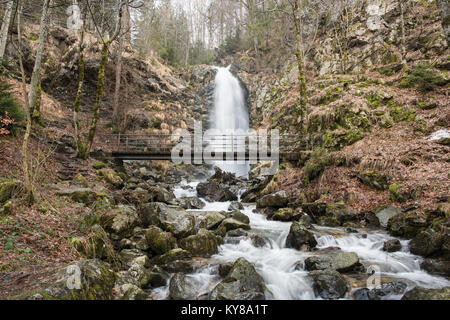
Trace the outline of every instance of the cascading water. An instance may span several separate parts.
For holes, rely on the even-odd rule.
[[[249,128],[249,119],[248,110],[246,104],[244,92],[238,80],[230,71],[230,65],[226,68],[220,67],[215,67],[217,74],[215,80],[214,103],[214,107],[211,113],[211,119],[210,128],[219,130],[225,134],[232,133],[239,136],[239,132],[246,133]],[[214,164],[224,171],[235,173],[238,176],[247,176],[250,168],[249,164],[245,162],[223,161]],[[236,149],[243,146],[243,142],[237,138],[232,142],[233,146],[229,145],[223,149],[223,145],[215,149],[218,151],[232,151],[231,148]],[[218,144],[221,144],[219,140]]]

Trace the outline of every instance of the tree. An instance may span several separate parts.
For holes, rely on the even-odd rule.
[[[404,0],[398,0],[399,7],[400,11],[401,19],[401,50],[402,60],[401,62],[404,68],[407,64],[406,55],[406,49],[405,30],[404,11]]]
[[[12,10],[14,2],[13,0],[7,2],[6,10],[4,15],[3,20],[2,26],[0,32],[0,62],[3,60],[6,48],[7,41],[10,22],[11,17],[12,13]]]
[[[41,122],[40,105],[37,100],[40,99],[40,91],[41,93],[40,85],[41,73],[43,50],[44,52],[46,33],[47,33],[48,15],[49,6],[50,6],[53,0],[44,0],[42,11],[40,28],[40,32],[38,41],[38,45],[36,55],[35,62],[31,79],[29,97],[29,104],[31,116],[36,122]]]

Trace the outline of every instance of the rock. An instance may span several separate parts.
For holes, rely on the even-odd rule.
[[[240,229],[235,229],[231,230],[228,232],[226,234],[227,237],[244,237],[248,236],[248,232],[243,229],[238,228]]]
[[[233,201],[232,201],[228,208],[228,211],[230,211],[243,210],[244,208],[244,207],[241,202]]]
[[[257,208],[264,208],[268,207],[273,208],[281,208],[286,207],[289,201],[287,195],[285,191],[280,191],[275,193],[264,196],[260,199],[257,202]]]
[[[206,227],[208,230],[212,230],[217,228],[226,217],[220,213],[218,212],[210,212],[206,214]]]
[[[342,273],[352,271],[359,265],[359,259],[357,253],[351,252],[334,251],[323,255],[308,257],[305,261],[305,266],[306,270],[310,271],[317,270],[325,270],[329,269],[331,270],[335,270]]]
[[[150,250],[153,254],[158,255],[164,254],[171,250],[175,248],[176,244],[176,240],[171,233],[165,232],[161,229],[155,226],[150,226],[145,232],[145,237]]]
[[[320,226],[333,227],[338,227],[341,225],[339,221],[336,217],[330,216],[323,216],[318,219],[318,223]]]
[[[82,187],[87,188],[89,187],[89,183],[88,181],[82,174],[78,173],[72,180],[72,184]]]
[[[427,257],[439,252],[444,242],[444,234],[436,231],[429,227],[427,230],[421,232],[409,242],[409,249],[411,253],[422,256]]]
[[[220,264],[218,268],[219,275],[223,278],[225,278],[230,272],[233,267],[234,263],[222,263],[224,264]]]
[[[66,189],[62,189],[55,193],[59,196],[66,196],[71,197],[72,200],[76,202],[85,204],[85,205],[89,206],[93,204],[97,201],[100,201],[105,199],[110,202],[111,198],[107,194],[95,191],[89,188],[70,188]]]
[[[376,214],[377,217],[381,226],[385,228],[388,226],[388,223],[390,219],[402,213],[401,209],[392,206],[388,206],[388,207],[384,209],[377,213]]]
[[[182,273],[186,274],[193,273],[195,270],[193,263],[190,261],[177,260],[161,266],[162,269],[170,273]]]
[[[80,261],[65,268],[59,273],[57,282],[39,293],[47,300],[113,300],[113,289],[116,278],[114,272],[110,269],[110,265],[97,259],[89,259]],[[79,278],[79,283],[76,282]]]
[[[450,277],[450,261],[446,260],[432,259],[424,259],[424,260],[421,265],[421,268],[432,274]]]
[[[232,211],[231,218],[236,220],[245,224],[250,224],[250,220],[247,215],[244,214],[238,210],[233,212]]]
[[[420,287],[415,287],[415,288],[407,292],[402,298],[402,300],[450,300],[450,287],[446,287],[441,289],[428,289]]]
[[[414,238],[420,232],[425,230],[428,224],[426,220],[422,217],[418,215],[412,214],[402,214],[394,217],[389,220],[387,228],[390,234],[394,236],[399,237]]]
[[[100,222],[103,227],[107,232],[112,233],[113,240],[118,240],[132,236],[134,228],[138,225],[139,221],[138,215],[133,207],[123,205],[119,205],[117,208],[110,211],[103,215]]]
[[[194,256],[208,257],[218,252],[218,244],[217,239],[215,234],[205,229],[201,229],[197,235],[193,235],[186,238],[180,240],[179,243],[180,247],[190,252]]]
[[[174,300],[194,300],[201,294],[200,290],[202,285],[194,278],[190,276],[181,273],[177,273],[171,278],[169,286],[169,291],[170,297]]]
[[[370,187],[374,188],[378,190],[387,190],[389,187],[388,176],[379,172],[375,170],[369,170],[371,171],[367,171],[358,173],[358,179],[364,184]]]
[[[220,168],[216,167],[213,169],[215,170],[215,174],[208,179],[209,182],[215,182],[223,184],[235,184],[239,181],[234,173],[226,172],[222,171]]]
[[[293,248],[299,250],[309,250],[313,248],[318,244],[313,234],[309,231],[307,229],[302,223],[298,222],[293,222],[286,240],[286,248]]]
[[[116,286],[121,286],[125,284],[131,284],[136,286],[141,289],[147,287],[151,279],[151,275],[149,270],[144,267],[143,265],[135,263],[126,271],[122,271],[117,274]]]
[[[310,277],[313,283],[313,289],[316,296],[319,296],[324,299],[339,299],[344,297],[348,289],[348,282],[342,277],[340,273],[334,270],[321,270],[319,271],[314,271],[309,273],[309,277]]]
[[[183,197],[178,199],[177,199],[179,206],[185,209],[202,209],[204,208],[206,204],[200,199],[196,197]]]
[[[139,209],[139,213],[140,219],[141,219],[144,226],[147,227],[151,225],[156,225],[158,226],[162,224],[161,219],[161,214],[167,210],[168,210],[168,206],[166,204],[162,203],[156,203],[152,202],[154,203],[147,203],[142,205]]]
[[[198,184],[196,188],[197,193],[200,197],[204,197],[207,200],[213,202],[220,202],[233,201],[238,200],[236,195],[230,191],[229,187],[223,185],[216,182],[204,182]]]
[[[222,221],[222,222],[218,228],[218,230],[223,229],[225,232],[226,233],[231,230],[238,229],[250,230],[250,225],[245,223],[241,221],[239,221],[233,218],[226,218],[226,219]]]
[[[314,202],[316,203],[306,203],[302,204],[302,210],[310,216],[313,217],[316,221],[320,217],[326,215],[327,207],[326,203],[318,202]]]
[[[257,202],[257,201],[260,197],[260,192],[269,184],[273,177],[271,176],[266,176],[268,177],[263,177],[260,179],[253,180],[251,184],[251,187],[241,195],[242,202],[246,203],[250,203]]]
[[[115,299],[118,300],[149,300],[150,298],[149,294],[145,292],[140,288],[135,285],[131,284],[122,284],[124,285],[117,286],[114,288],[117,293],[116,292]]]
[[[155,186],[150,188],[149,193],[150,191],[150,202],[159,202],[169,204],[175,204],[175,198],[176,198],[173,192],[169,191],[164,188],[160,186]]]
[[[135,259],[140,258],[138,257],[146,256],[146,253],[140,250],[136,249],[123,249],[119,254],[119,258],[121,262],[129,267],[133,264]]]
[[[251,234],[250,236],[253,246],[260,248],[267,246],[270,246],[271,244],[270,240],[268,238],[255,234]]]
[[[94,169],[99,170],[105,168],[105,164],[101,161],[98,161],[94,163],[93,166]]]
[[[407,287],[407,284],[400,282],[390,282],[382,284],[380,288],[376,288],[371,290],[367,288],[357,289],[353,294],[353,298],[356,300],[381,300],[385,297],[393,295],[400,295],[404,293]]]
[[[124,183],[123,179],[112,169],[104,168],[98,171],[99,176],[103,177],[105,180],[107,182],[113,186],[118,189],[120,189],[124,187]]]
[[[148,286],[148,287],[152,288],[156,288],[168,285],[168,281],[170,278],[170,276],[162,267],[158,266],[153,266],[150,270],[150,280]]]
[[[23,185],[22,182],[15,180],[11,180],[4,182],[0,183],[0,204],[2,204],[11,199],[21,194],[23,189]]]
[[[399,240],[397,239],[394,239],[384,242],[383,247],[383,251],[392,252],[400,251],[402,248],[402,246]]]
[[[210,300],[265,300],[264,289],[264,280],[256,271],[253,265],[243,258],[239,258],[235,263],[225,278],[214,288],[210,294]]]
[[[286,221],[284,222],[292,221],[293,217],[294,217],[295,213],[294,209],[290,208],[282,208],[284,209],[280,209],[273,214],[272,219],[272,220],[279,221]]]
[[[179,260],[183,260],[190,259],[192,256],[190,252],[186,250],[180,249],[182,248],[176,248],[178,249],[173,249],[166,253],[162,255],[152,258],[151,261],[153,264],[160,265],[164,265]]]

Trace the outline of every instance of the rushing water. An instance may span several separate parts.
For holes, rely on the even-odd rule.
[[[234,150],[245,147],[245,141],[242,141],[238,136],[246,133],[249,128],[249,117],[244,92],[238,80],[230,71],[230,66],[226,68],[216,67],[217,72],[215,80],[214,101],[214,107],[211,111],[211,118],[210,129],[220,130],[224,134],[233,134],[235,138],[230,141],[222,140],[216,141],[216,146],[215,150],[225,152]],[[226,162],[217,162],[216,165],[225,171],[234,173],[238,176],[247,176],[250,168],[249,164],[244,162],[237,163],[228,161]],[[227,146],[223,146],[217,147],[217,144],[221,145],[228,142]]]

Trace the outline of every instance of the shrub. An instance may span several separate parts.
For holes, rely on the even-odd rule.
[[[422,64],[416,66],[404,75],[401,81],[400,87],[409,88],[416,87],[422,91],[430,91],[435,89],[438,87],[444,86],[448,84],[450,80],[447,80],[437,71],[433,69],[431,64]]]
[[[11,85],[6,82],[3,78],[0,78],[0,117],[4,118],[8,117],[16,122],[24,121],[26,117],[25,113],[20,107],[19,101],[14,97],[11,91]]]
[[[327,153],[325,149],[321,148],[314,150],[311,154],[310,159],[308,160],[303,168],[304,181],[307,183],[319,177],[325,169],[328,166],[332,165],[332,159],[331,155]]]

